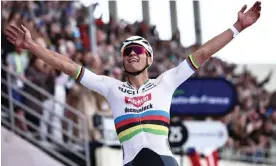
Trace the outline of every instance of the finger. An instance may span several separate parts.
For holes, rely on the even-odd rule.
[[[22,32],[19,31],[17,26],[13,24],[10,25],[10,26],[13,31],[20,34]]]
[[[5,34],[10,38],[16,39],[16,35],[13,34],[7,30]]]
[[[257,12],[261,11],[261,6],[259,6],[254,10],[257,11],[259,11]]]
[[[250,11],[254,11],[256,7],[260,5],[261,4],[260,1],[256,1],[253,6],[248,10]]]
[[[260,7],[261,9],[261,4],[260,4],[256,6],[253,11],[259,11]]]
[[[16,44],[15,40],[13,40],[9,38],[6,39],[11,43],[15,45]]]
[[[11,25],[11,29],[12,27],[18,34],[22,34],[23,33],[17,26],[13,25]]]
[[[18,35],[14,30],[9,27],[7,29],[8,34],[9,32],[11,36],[12,35],[16,37]]]
[[[26,28],[26,27],[21,24],[21,29],[26,33],[30,31]]]
[[[7,37],[13,40],[16,40],[16,37],[9,33],[5,34],[7,35]]]
[[[241,8],[240,12],[244,13],[245,9],[246,11],[247,5],[246,4]]]
[[[256,14],[257,16],[260,12],[261,8],[261,6],[257,6],[255,10],[254,8],[254,11],[250,12],[250,15],[254,17],[256,17]]]
[[[260,5],[261,5],[261,2],[260,1],[256,1],[253,6],[255,8]]]

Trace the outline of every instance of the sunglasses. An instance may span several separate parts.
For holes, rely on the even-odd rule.
[[[129,46],[125,48],[124,47],[123,53],[122,51],[123,56],[129,56],[132,51],[134,51],[137,55],[146,53],[147,51],[144,47],[137,45],[132,45],[130,46]]]

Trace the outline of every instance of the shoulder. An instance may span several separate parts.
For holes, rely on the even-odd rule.
[[[97,75],[99,80],[98,79],[99,83],[107,85],[109,87],[117,86],[125,83],[121,81],[109,76],[103,75]]]
[[[151,79],[153,83],[154,82],[155,84],[159,84],[163,82],[164,82],[165,78],[165,75],[169,74],[168,73],[168,71],[165,72],[160,75],[155,79]]]
[[[109,76],[101,75],[100,76],[102,77],[102,81],[108,81],[114,84],[120,85],[118,84],[123,84],[125,83],[121,81]]]

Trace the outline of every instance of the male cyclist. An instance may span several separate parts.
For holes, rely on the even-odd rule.
[[[256,22],[260,18],[261,2],[257,2],[246,12],[246,5],[239,11],[237,21],[231,27],[209,41],[185,60],[178,66],[163,73],[156,79],[149,79],[147,70],[153,61],[153,51],[150,45],[144,38],[137,36],[129,37],[123,44],[121,51],[124,69],[128,77],[127,83],[105,76],[97,75],[81,66],[64,56],[55,52],[49,50],[37,44],[32,40],[30,32],[23,26],[20,27],[12,26],[7,29],[8,40],[18,47],[26,49],[53,67],[67,74],[75,77],[80,83],[88,88],[101,94],[107,99],[111,107],[118,136],[123,148],[124,159],[123,160],[124,166],[179,166],[171,153],[168,143],[168,128],[170,120],[170,115],[169,113],[172,96],[176,88],[192,75],[202,63],[226,45],[239,33]]]

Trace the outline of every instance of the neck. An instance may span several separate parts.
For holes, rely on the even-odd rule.
[[[149,77],[148,79],[148,75],[147,71],[145,71],[141,73],[140,74],[135,76],[131,75],[128,75],[128,82],[137,89],[139,89],[147,80],[148,82]]]

